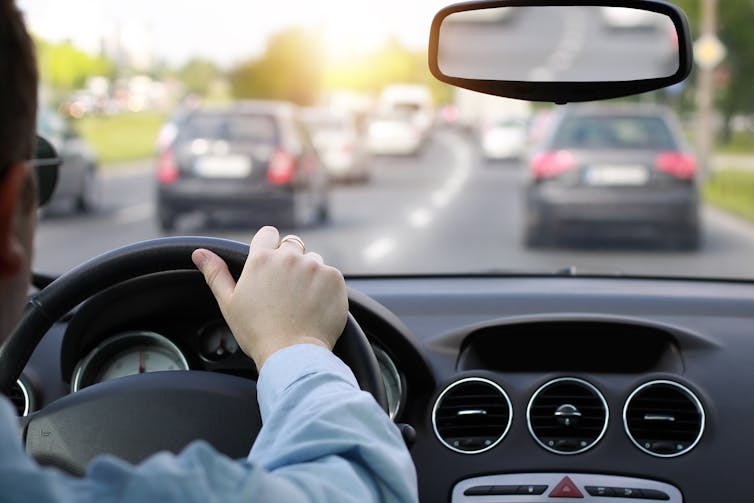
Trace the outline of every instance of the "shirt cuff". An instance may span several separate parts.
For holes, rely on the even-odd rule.
[[[281,349],[269,356],[260,371],[257,386],[257,397],[263,419],[275,405],[281,396],[292,384],[308,375],[318,373],[331,375],[336,381],[340,381],[359,389],[355,376],[349,367],[329,350],[315,344],[298,344]]]

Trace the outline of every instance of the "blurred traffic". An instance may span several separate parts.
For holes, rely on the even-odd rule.
[[[161,235],[199,233],[245,240],[259,224],[270,223],[301,234],[347,273],[491,271],[512,268],[528,271],[550,271],[581,263],[602,272],[736,274],[754,251],[754,225],[712,203],[711,175],[719,163],[754,170],[754,148],[700,157],[694,140],[698,119],[695,82],[613,103],[587,106],[555,106],[496,97],[440,84],[427,70],[426,37],[413,41],[395,34],[360,45],[356,34],[294,24],[271,29],[253,51],[237,49],[232,58],[222,52],[194,51],[177,60],[160,53],[148,30],[149,10],[137,9],[140,17],[123,15],[121,28],[103,35],[96,49],[46,35],[41,24],[37,34],[43,83],[39,132],[54,143],[65,159],[54,202],[41,226],[37,258],[40,269],[55,273],[114,246]],[[457,72],[479,71],[490,57],[514,77],[536,77],[544,81],[576,75],[580,81],[613,69],[604,61],[607,46],[645,65],[623,65],[659,77],[679,62],[667,60],[677,42],[664,20],[631,9],[594,9],[547,17],[545,26],[534,27],[526,10],[498,9],[448,23],[451,35],[480,37],[480,55],[467,54],[452,63]],[[720,108],[712,121],[722,137],[754,139],[754,109],[727,115]],[[62,251],[58,239],[71,233],[80,236],[80,249]],[[715,85],[728,90],[730,78],[720,71]],[[508,42],[492,46],[483,40],[498,33]],[[38,12],[27,2],[32,28]],[[427,24],[435,7],[426,6]]]

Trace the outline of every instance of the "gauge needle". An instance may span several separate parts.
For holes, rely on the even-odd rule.
[[[139,373],[143,373],[145,372],[144,359],[144,353],[143,351],[139,351],[139,370],[138,368]]]

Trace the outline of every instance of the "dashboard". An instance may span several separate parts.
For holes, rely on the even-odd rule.
[[[394,420],[416,430],[411,452],[417,467],[422,502],[570,502],[667,501],[676,502],[748,501],[749,454],[754,446],[754,404],[749,402],[749,389],[754,380],[754,283],[602,277],[448,277],[348,278],[350,309],[376,350]],[[253,363],[238,349],[200,275],[192,270],[150,275],[120,284],[91,298],[58,324],[45,337],[26,368],[16,398],[20,409],[39,409],[59,397],[103,380],[154,370],[206,370],[256,379]]]

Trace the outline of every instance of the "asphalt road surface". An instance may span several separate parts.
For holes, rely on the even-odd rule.
[[[519,163],[491,163],[481,160],[472,140],[455,130],[438,130],[418,157],[375,158],[372,179],[368,184],[334,187],[331,196],[331,221],[322,227],[296,230],[310,248],[347,274],[501,272],[554,272],[575,266],[577,272],[604,274],[658,275],[754,278],[754,226],[712,208],[703,208],[704,237],[702,247],[696,252],[674,252],[646,243],[600,249],[576,247],[529,251],[522,245],[523,197],[527,169]],[[98,254],[123,245],[160,236],[154,217],[154,178],[149,161],[133,169],[107,173],[102,179],[102,202],[99,210],[92,215],[75,215],[62,211],[50,212],[40,220],[36,244],[35,271],[58,274]],[[256,227],[256,223],[209,228],[199,216],[183,219],[175,234],[212,235],[248,242]]]

